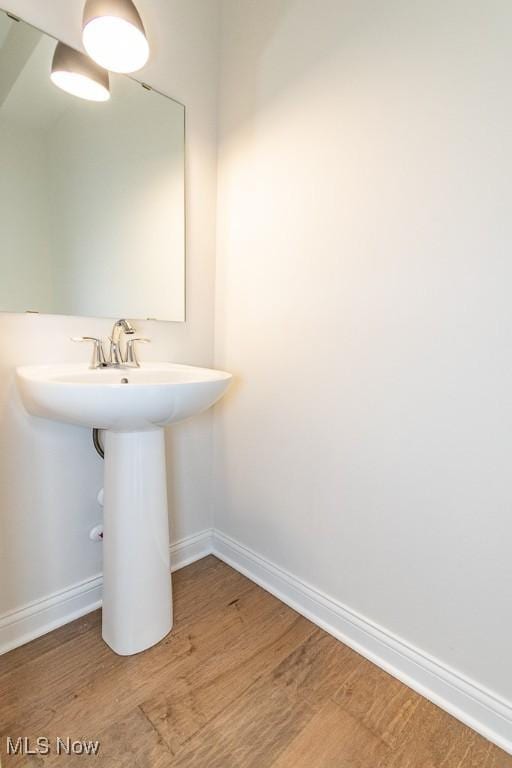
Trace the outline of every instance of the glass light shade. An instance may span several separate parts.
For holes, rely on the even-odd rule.
[[[50,78],[55,85],[66,92],[83,99],[101,102],[110,99],[109,80],[108,73],[82,53],[73,49],[66,45],[59,42],[56,47],[52,63]]]
[[[142,21],[136,9],[131,0],[87,0],[84,9],[84,14],[82,36],[84,48],[90,57],[101,66],[110,71],[120,73],[129,73],[137,71],[145,65],[149,56],[149,46]]]

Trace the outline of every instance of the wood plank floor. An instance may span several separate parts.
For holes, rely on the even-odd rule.
[[[171,635],[155,647],[138,656],[123,658],[115,655],[100,639],[100,611],[0,657],[0,726],[2,767],[90,765],[105,768],[366,768],[512,768],[512,758],[318,628],[214,557],[208,557],[173,575],[175,625]],[[6,756],[6,737],[48,738],[53,749],[49,755]],[[58,756],[55,752],[55,738],[101,741],[98,756]]]

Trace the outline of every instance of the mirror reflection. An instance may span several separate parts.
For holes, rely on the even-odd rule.
[[[16,22],[0,11],[0,310],[12,312],[37,311],[43,313],[113,317],[149,318],[182,321],[185,314],[184,106],[123,75],[110,74],[110,99],[103,101],[88,101],[63,91],[50,78],[57,41],[24,23]]]

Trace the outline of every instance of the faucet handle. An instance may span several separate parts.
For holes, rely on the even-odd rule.
[[[141,367],[137,356],[136,347],[136,342],[143,343],[150,343],[150,339],[142,337],[138,337],[127,340],[126,345],[126,364],[135,367]]]
[[[91,369],[95,369],[106,366],[106,362],[102,342],[99,338],[87,336],[81,337],[71,337],[71,341],[76,342],[91,342],[93,345],[93,351],[90,366]]]

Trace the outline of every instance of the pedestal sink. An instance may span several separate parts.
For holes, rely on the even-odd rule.
[[[161,640],[172,629],[172,613],[164,429],[166,425],[185,419],[210,407],[223,395],[230,383],[231,375],[220,371],[160,362],[131,369],[115,368],[91,370],[79,365],[30,366],[17,368],[17,381],[22,400],[27,410],[34,416],[104,430],[105,467],[104,490],[104,547],[103,638],[118,655],[131,655],[144,650]]]

